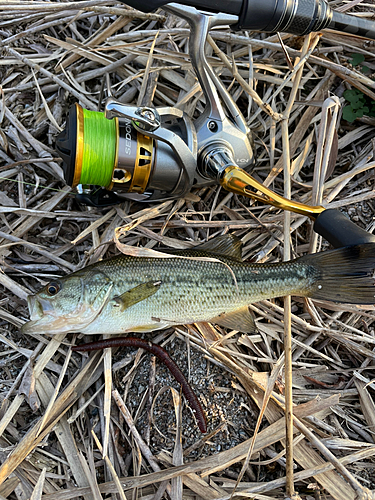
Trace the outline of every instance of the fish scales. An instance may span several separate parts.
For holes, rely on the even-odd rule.
[[[209,321],[244,331],[251,331],[252,323],[247,305],[263,299],[287,295],[298,295],[333,301],[363,304],[375,304],[374,291],[375,244],[368,244],[309,255],[285,263],[257,264],[243,262],[240,257],[240,246],[236,237],[227,236],[215,239],[212,253],[206,244],[199,249],[182,252],[177,256],[168,256],[161,258],[134,257],[122,255],[97,263],[50,283],[36,295],[29,298],[31,321],[22,327],[24,332],[41,333],[79,332],[91,334],[98,333],[119,333],[155,330],[173,325]]]

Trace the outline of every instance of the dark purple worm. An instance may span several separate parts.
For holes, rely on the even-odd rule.
[[[166,350],[160,346],[146,340],[132,337],[119,337],[121,338],[108,339],[100,341],[88,343],[72,347],[72,351],[82,351],[101,350],[110,347],[130,347],[141,348],[150,352],[162,361],[167,367],[178,383],[181,385],[183,393],[190,404],[195,414],[200,431],[203,433],[207,433],[207,424],[205,414],[197,397],[183,374],[175,362],[171,358]]]

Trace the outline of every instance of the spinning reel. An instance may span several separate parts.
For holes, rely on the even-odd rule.
[[[105,118],[114,119],[112,125],[104,126],[103,114],[83,110],[77,103],[71,111],[68,126],[57,138],[57,148],[64,160],[65,181],[74,187],[80,184],[98,184],[97,179],[108,190],[140,200],[154,201],[182,197],[194,186],[200,187],[220,181],[226,187],[226,173],[228,168],[236,169],[238,164],[247,170],[253,162],[253,151],[250,132],[242,115],[215,73],[207,62],[204,49],[207,34],[211,27],[235,23],[238,17],[226,14],[206,15],[191,7],[169,4],[167,10],[185,19],[190,23],[191,31],[189,50],[194,68],[206,100],[205,110],[199,118],[193,122],[185,113],[176,108],[168,107],[163,108],[135,107],[122,104],[111,98],[105,104]],[[102,134],[107,134],[106,142],[112,145],[109,161],[98,150],[94,160],[92,152],[97,144],[89,144],[86,135],[89,127],[99,126],[103,127]],[[90,155],[90,166],[84,161]]]

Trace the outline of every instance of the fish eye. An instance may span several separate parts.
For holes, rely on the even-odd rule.
[[[52,282],[47,285],[47,291],[48,295],[53,296],[57,294],[60,290],[61,288],[61,284],[58,282]]]

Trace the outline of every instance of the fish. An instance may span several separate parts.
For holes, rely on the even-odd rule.
[[[213,239],[189,250],[177,251],[165,258],[127,256],[123,254],[95,263],[73,273],[50,282],[37,293],[28,297],[30,320],[23,325],[21,331],[26,334],[54,334],[66,332],[79,332],[85,334],[121,334],[131,332],[147,332],[172,326],[202,322],[209,322],[234,330],[251,333],[257,330],[249,305],[258,301],[288,295],[294,295],[341,303],[375,305],[375,243],[369,243],[307,255],[286,262],[261,264],[242,261],[242,243],[236,236],[228,234]]]

